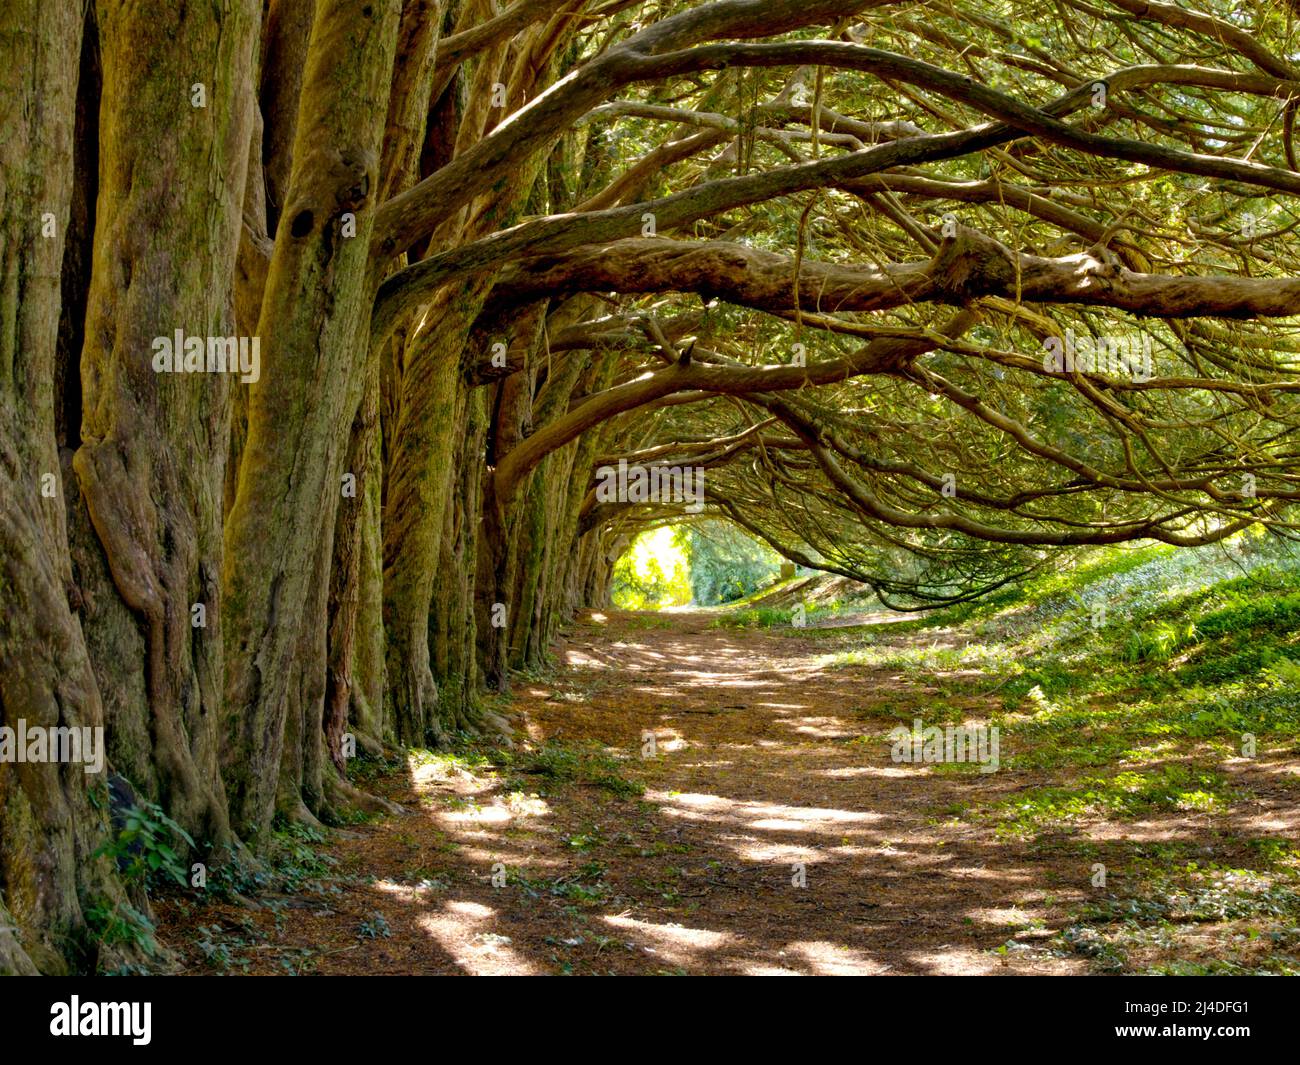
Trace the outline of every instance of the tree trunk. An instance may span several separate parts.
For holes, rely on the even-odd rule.
[[[55,441],[55,358],[60,316],[60,273],[72,197],[74,116],[83,16],[82,5],[64,0],[15,0],[0,17],[0,83],[10,119],[0,140],[0,481],[0,599],[0,724],[12,728],[103,727],[103,711],[79,620],[74,611],[77,596],[69,564],[63,498],[68,486],[61,476]],[[109,914],[126,912],[127,899],[110,862],[93,855],[107,834],[105,778],[78,764],[0,762],[0,973],[66,972],[68,964],[109,966],[132,957],[130,948],[101,948],[97,956],[91,933]]]
[[[438,694],[430,665],[429,612],[438,575],[439,548],[454,474],[445,457],[454,452],[458,413],[466,395],[461,369],[466,336],[490,282],[480,281],[462,289],[447,290],[428,308],[425,327],[415,328],[406,344],[400,380],[400,400],[386,485],[384,524],[384,625],[387,641],[386,694],[399,741],[408,745],[445,744],[447,737],[437,714]]]
[[[228,653],[226,668],[227,731],[224,761],[234,823],[246,838],[257,838],[269,825],[274,811],[289,687],[295,658],[302,654],[305,611],[319,601],[317,553],[332,536],[350,424],[360,398],[372,295],[368,247],[399,6],[395,1],[321,0],[313,23],[297,124],[291,179],[262,303],[262,376],[250,390],[248,438],[225,538]]]
[[[378,429],[378,359],[371,358],[367,366],[363,394],[352,428],[334,537],[334,557],[329,586],[328,669],[323,724],[327,756],[340,775],[346,771],[344,740],[352,706],[363,706],[362,715],[370,713],[364,692],[354,693],[354,671],[357,661],[358,642],[366,639],[365,629],[358,631],[358,619],[363,617],[363,624],[379,626],[378,636],[382,647],[382,619],[362,614],[366,559],[366,529],[372,480],[377,488],[381,472],[377,459]],[[380,752],[383,734],[381,721],[354,722],[357,730],[362,732],[372,753]]]
[[[229,373],[206,372],[208,340],[234,334],[232,294],[252,120],[251,76],[258,23],[257,5],[245,0],[220,20],[216,11],[193,7],[164,15],[132,5],[105,3],[98,9],[104,88],[100,117],[99,203],[82,360],[83,411],[80,446],[73,460],[84,504],[73,511],[88,642],[112,737],[112,754],[140,790],[157,800],[197,840],[227,845],[230,833],[216,750],[222,705],[221,533],[224,465],[229,444]],[[191,337],[204,346],[199,372],[157,372],[157,337],[175,346],[178,330],[187,340],[173,356],[185,359]],[[211,84],[192,82],[194,70],[223,71]]]

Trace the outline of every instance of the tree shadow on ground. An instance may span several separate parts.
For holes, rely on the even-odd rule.
[[[378,781],[384,793],[412,812],[344,832],[329,848],[345,881],[307,904],[246,914],[271,943],[248,971],[276,971],[276,945],[309,960],[306,970],[323,973],[766,973],[957,974],[1078,973],[1097,970],[1100,949],[1062,949],[1058,933],[1083,911],[1141,895],[1152,858],[1250,869],[1271,841],[1296,839],[1300,813],[1296,761],[1279,755],[1228,768],[1239,799],[1225,810],[1153,812],[1150,816],[1045,825],[1019,836],[985,815],[1071,772],[894,763],[887,732],[905,719],[930,713],[936,689],[898,671],[827,665],[825,641],[710,627],[702,615],[676,614],[667,626],[612,613],[577,625],[561,649],[562,666],[551,678],[519,680],[513,708],[528,744],[558,757],[500,756],[490,765],[469,758],[413,757],[408,771]],[[979,701],[964,700],[958,718],[980,719]]]

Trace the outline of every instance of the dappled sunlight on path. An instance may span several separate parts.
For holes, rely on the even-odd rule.
[[[1086,971],[1086,959],[1046,944],[1089,895],[1092,861],[1053,842],[999,834],[994,823],[965,815],[1042,782],[1032,771],[966,772],[970,768],[893,762],[888,731],[934,704],[935,689],[919,674],[832,662],[825,633],[731,629],[713,626],[709,614],[678,611],[668,616],[617,614],[580,621],[557,651],[561,667],[551,676],[519,679],[511,711],[529,752],[480,758],[413,754],[408,771],[373,782],[412,812],[347,832],[331,847],[341,872],[359,878],[316,910],[299,908],[280,936],[289,945],[338,940],[340,928],[363,928],[360,940],[322,951],[313,971],[412,973],[1064,974]],[[1150,826],[1101,822],[1087,830],[1098,841],[1158,830]],[[1203,821],[1166,820],[1159,831],[1182,838],[1205,830]],[[958,714],[986,720],[994,704],[966,697]],[[1293,805],[1257,820],[1293,823]],[[836,633],[836,649],[852,648],[853,635]],[[379,917],[383,933],[365,935]]]

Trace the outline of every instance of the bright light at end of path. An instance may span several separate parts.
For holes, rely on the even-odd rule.
[[[636,610],[687,605],[691,600],[690,563],[680,535],[675,527],[662,527],[641,533],[615,565],[614,602],[619,608]]]

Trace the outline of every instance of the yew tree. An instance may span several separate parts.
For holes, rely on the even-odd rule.
[[[348,782],[349,757],[509,732],[483,693],[507,691],[512,670],[543,665],[560,626],[580,607],[607,602],[613,563],[638,531],[676,520],[727,521],[795,562],[870,583],[887,605],[921,607],[973,598],[1088,546],[1143,540],[1205,545],[1252,526],[1292,536],[1300,497],[1296,117],[1300,4],[1138,0],[662,0],[237,0],[221,5],[10,0],[0,14],[0,725],[103,727],[110,772],[188,833],[193,864],[255,863],[275,820],[316,824],[386,805]],[[141,961],[137,939],[107,934],[115,921],[148,921],[148,900],[105,853],[116,799],[79,764],[0,761],[0,973],[108,969]],[[616,464],[705,470],[704,511],[685,513],[682,501],[601,498],[598,471]]]

